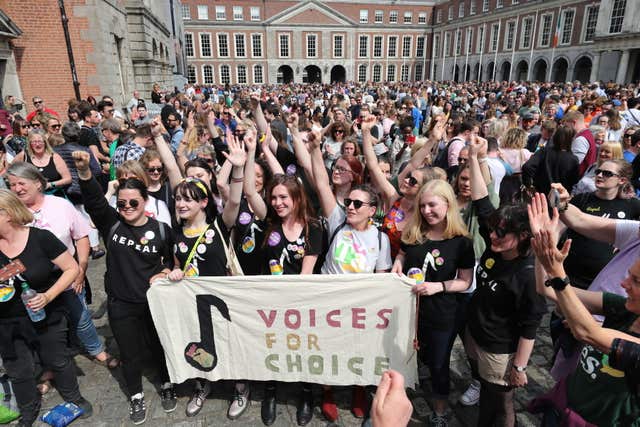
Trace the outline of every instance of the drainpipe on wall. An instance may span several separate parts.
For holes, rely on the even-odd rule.
[[[77,100],[80,101],[81,100],[80,89],[80,84],[78,80],[70,37],[68,25],[68,18],[66,14],[64,4],[64,0],[58,0],[58,4],[60,11],[61,15],[61,19],[69,61],[72,76],[72,80],[74,88],[75,95]]]

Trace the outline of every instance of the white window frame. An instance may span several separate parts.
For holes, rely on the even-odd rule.
[[[451,35],[449,32],[445,32],[444,36],[443,51],[443,58],[449,57],[450,56],[451,48]]]
[[[413,38],[412,36],[403,36],[402,39],[402,48],[401,54],[402,58],[409,58],[412,56]],[[409,40],[408,47],[406,44],[405,40]]]
[[[381,82],[382,80],[382,65],[380,64],[374,64],[372,68],[372,81],[375,82]],[[377,73],[377,77],[376,79],[376,75]]]
[[[436,14],[436,21],[437,23],[441,23],[442,21],[443,10],[440,8],[438,8]]]
[[[426,40],[426,36],[425,35],[421,35],[416,38],[416,49],[415,54],[417,58],[423,58],[425,55]]]
[[[257,64],[252,67],[252,75],[254,84],[264,84],[264,68],[261,64]],[[260,81],[256,78],[257,74],[255,70],[260,69]]]
[[[465,53],[468,54],[472,54],[473,42],[474,31],[474,27],[468,27],[467,29],[466,42],[466,49]]]
[[[219,80],[221,84],[225,84],[229,83],[230,84],[232,83],[231,78],[231,70],[229,65],[225,64],[221,64],[219,68],[219,76],[220,76]],[[226,67],[228,79],[228,83],[223,80],[224,73],[221,71]]]
[[[613,26],[614,26],[613,22],[616,2],[618,0],[614,0],[611,7],[611,13],[609,17],[609,29],[608,33],[611,34],[618,34],[622,32],[624,24],[624,17],[626,10],[627,1],[625,0],[624,7],[622,10],[619,26],[620,27],[618,31],[612,31]]]
[[[236,21],[243,21],[244,19],[243,14],[244,16],[244,11],[242,6],[233,6],[232,8],[233,20]]]
[[[387,56],[390,58],[397,58],[398,56],[398,36],[392,35],[394,36],[389,36],[387,39]],[[391,40],[395,40],[394,49],[393,53],[390,50],[392,45]]]
[[[595,38],[596,29],[599,10],[599,4],[592,4],[586,6],[584,10],[584,15],[583,19],[582,32],[580,39],[583,43],[593,43]],[[595,22],[593,28],[593,37],[591,40],[587,40],[587,35],[589,20],[589,12],[592,10],[596,10],[595,17]]]
[[[197,74],[198,74],[195,66],[191,64],[187,64],[187,79],[189,83],[193,84],[197,84],[198,82],[198,78]],[[191,77],[191,71],[193,71],[193,79],[189,78]]]
[[[533,16],[527,16],[522,19],[522,22],[520,32],[520,42],[519,49],[531,49],[533,41]],[[527,22],[531,23],[530,24],[529,29],[529,44],[525,43],[527,38],[525,33],[527,29]]]
[[[470,0],[469,13],[470,16],[472,16],[476,14],[476,1],[478,0]]]
[[[357,80],[359,83],[363,83],[367,81],[368,74],[367,65],[365,64],[360,64],[358,65],[357,76]],[[362,70],[364,70],[364,75],[362,75]]]
[[[185,53],[186,57],[191,58],[195,57],[194,35],[194,34],[190,32],[185,32],[184,47],[185,45]],[[187,36],[189,36],[191,43],[190,43],[192,55],[189,55],[189,47],[187,41]]]
[[[384,49],[384,36],[380,35],[374,35],[373,38],[373,58],[381,58],[383,57]],[[377,48],[377,43],[375,42],[379,41],[379,45]],[[378,48],[379,54],[376,54],[377,50]]]
[[[251,56],[254,58],[262,58],[264,54],[263,53],[263,35],[260,33],[252,33],[251,35],[250,33],[251,41]],[[260,47],[260,55],[255,55],[254,48],[254,37],[256,37],[256,35],[259,39]]]
[[[424,71],[422,62],[417,64],[415,64],[414,73],[414,80],[418,81],[420,80],[424,80],[424,75],[423,77]]]
[[[362,9],[360,10],[360,14],[359,23],[362,24],[367,24],[368,22],[368,10],[366,9]]]
[[[250,7],[250,17],[251,21],[260,21],[261,19],[260,7],[257,7],[254,6]]]
[[[344,58],[344,51],[345,35],[343,34],[334,34],[333,36],[332,51],[332,57],[335,58]],[[336,55],[336,41],[339,37],[340,39],[340,55]]]
[[[228,33],[217,33],[216,35],[217,49],[218,57],[223,58],[229,58],[230,56],[231,49],[229,35]],[[220,39],[221,35],[226,37],[227,47],[226,46],[227,51],[227,55],[223,55],[221,51],[220,44]]]
[[[434,34],[432,47],[433,51],[433,57],[437,59],[440,55],[440,34]]]
[[[244,33],[234,33],[234,53],[236,58],[246,58],[248,57],[247,53],[247,49],[246,36]],[[238,36],[240,36],[242,41],[242,46],[244,51],[244,55],[240,55],[238,52]]]
[[[448,8],[448,21],[452,21],[454,18],[454,6],[452,5],[451,4]]]
[[[570,45],[573,37],[573,32],[575,23],[576,13],[576,8],[567,8],[562,10],[561,21],[561,31],[558,42],[558,46],[566,46]],[[571,25],[568,32],[569,36],[567,41],[564,41],[566,20],[568,12],[572,12]]]
[[[462,54],[462,32],[460,28],[459,27],[456,31],[455,36],[455,41],[454,52],[456,56],[458,56]]]
[[[504,1],[502,0],[496,0],[496,9],[499,9],[504,7]]]
[[[483,1],[482,8],[482,12],[485,13],[489,11],[489,0],[481,0]]]
[[[226,19],[226,7],[223,5],[216,5],[215,8],[216,17],[216,21],[225,21]]]
[[[181,4],[181,15],[183,20],[190,20],[191,18],[191,13],[190,5],[188,4]]]
[[[388,64],[386,71],[386,80],[390,82],[395,82],[396,80],[396,65],[394,64]],[[392,79],[389,77],[391,69],[392,71],[393,69],[393,77]]]
[[[369,35],[362,35],[362,34],[358,36],[358,58],[368,58],[369,56]],[[364,51],[365,53],[366,54],[362,55],[363,49],[362,40],[366,40],[366,45]]]
[[[510,20],[505,23],[506,29],[504,34],[503,47],[503,51],[512,51],[514,48],[516,40],[516,20]]]
[[[482,24],[484,25],[478,27],[478,36],[476,39],[476,53],[480,54],[481,52],[484,53],[484,47],[486,40],[486,24]]]
[[[315,33],[311,33],[313,34],[306,34],[306,57],[309,58],[318,58],[318,41],[319,39],[317,34]],[[314,39],[314,52],[315,50],[314,56],[310,54],[309,44],[311,39]]]
[[[204,32],[200,32],[199,37],[200,57],[204,58],[208,58],[212,57],[213,53],[213,48],[211,38],[211,33]],[[209,46],[209,54],[205,56],[204,50],[204,46],[203,39],[205,39],[208,38]]]
[[[197,5],[197,8],[198,20],[208,20],[208,5]]]
[[[428,13],[426,12],[419,12],[418,17],[418,24],[427,24],[428,17]]]
[[[246,65],[242,64],[236,66],[236,82],[239,84],[248,84],[249,79],[248,78],[248,70]],[[244,71],[244,82],[241,81],[240,74],[240,70],[243,69]]]
[[[409,64],[402,64],[401,67],[401,72],[400,81],[405,82],[410,80],[410,68]]]
[[[403,17],[403,23],[406,24],[412,24],[413,19],[413,15],[411,11],[405,11]]]
[[[396,10],[391,10],[389,13],[389,23],[398,23],[398,11]]]
[[[277,34],[278,46],[277,44],[278,52],[278,57],[281,58],[291,58],[291,34],[289,33],[279,33]],[[282,52],[282,45],[283,37],[286,39],[287,55],[283,55]]]
[[[465,2],[463,1],[461,1],[458,6],[458,18],[464,18],[465,14]]]
[[[554,20],[554,15],[551,11],[550,13],[545,13],[541,15],[540,22],[540,26],[538,38],[538,47],[542,48],[543,47],[549,47],[553,39],[554,32],[554,28],[553,24]],[[548,16],[549,21],[547,41],[548,42],[544,43],[545,33],[545,20]]]
[[[379,24],[385,23],[384,22],[384,11],[382,10],[375,10],[374,13],[374,23]]]
[[[500,25],[497,23],[492,23],[491,26],[491,31],[490,42],[488,52],[495,53],[499,46],[499,29]]]
[[[209,64],[206,64],[202,66],[202,71],[203,83],[206,84],[213,84],[215,83],[214,76],[213,66]],[[209,69],[211,73],[211,78],[209,82],[207,79],[207,74],[204,70]]]

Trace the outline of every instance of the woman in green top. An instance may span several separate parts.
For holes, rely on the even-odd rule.
[[[113,160],[116,149],[121,145],[120,138],[123,132],[121,125],[119,121],[115,119],[107,119],[103,121],[101,129],[102,134],[109,148],[109,158]],[[111,181],[116,179],[116,168],[111,165],[109,172]]]

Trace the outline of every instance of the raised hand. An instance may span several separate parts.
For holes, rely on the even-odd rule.
[[[239,167],[243,167],[246,162],[247,156],[246,152],[244,148],[244,143],[239,141],[233,136],[227,140],[228,148],[230,153],[223,152],[224,155],[229,162],[234,166]]]
[[[321,140],[320,132],[314,131],[307,133],[307,138],[309,152],[320,148]]]
[[[153,137],[156,137],[162,134],[163,128],[162,124],[160,120],[160,117],[157,116],[151,120],[150,127],[151,125],[151,132]]]
[[[487,140],[479,136],[474,134],[472,137],[471,142],[469,146],[469,155],[474,156],[478,158],[482,158],[486,157],[487,153],[488,145]]]
[[[256,132],[252,129],[248,129],[245,134],[243,141],[246,147],[248,152],[255,153],[257,145],[256,136]]]
[[[195,126],[195,111],[192,111],[188,113],[187,120],[187,128],[190,129],[194,128]]]
[[[293,130],[297,131],[298,129],[298,118],[299,120],[297,113],[292,113],[288,115],[287,120],[287,126],[290,130],[295,131]]]
[[[83,151],[79,150],[73,152],[72,155],[77,171],[88,171],[90,162],[90,153]]]
[[[368,116],[362,120],[361,125],[361,130],[364,132],[370,132],[371,130],[374,126],[376,122],[376,120],[375,116],[371,115]]]
[[[561,277],[565,275],[563,265],[563,263],[569,253],[571,245],[571,239],[567,239],[560,251],[558,248],[552,231],[545,229],[537,233],[531,240],[531,246],[537,258],[549,276],[554,277]]]
[[[546,229],[555,232],[558,222],[558,212],[556,208],[553,209],[553,217],[549,216],[547,201],[546,197],[540,193],[536,193],[527,208],[530,226],[532,235],[536,236],[541,231]]]
[[[431,131],[430,137],[437,141],[442,140],[445,134],[446,130],[446,117],[442,115],[435,117],[436,123]]]

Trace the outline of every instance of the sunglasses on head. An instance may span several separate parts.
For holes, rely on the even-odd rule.
[[[130,200],[118,200],[116,204],[118,208],[119,209],[123,209],[127,207],[127,203],[131,208],[135,209],[139,207],[140,203],[137,199],[132,199]]]
[[[147,168],[147,172],[150,173],[155,173],[153,172],[161,173],[163,171],[163,167],[162,166],[160,167],[151,167]]]
[[[371,203],[356,199],[345,198],[344,201],[344,206],[348,208],[353,202],[354,209],[356,209],[356,210],[360,208],[364,205],[371,205]]]
[[[595,176],[601,175],[605,178],[610,178],[614,176],[618,176],[620,175],[609,170],[597,169],[595,171]]]
[[[411,175],[409,175],[406,179],[409,186],[413,187],[417,185],[419,182],[416,178]]]

